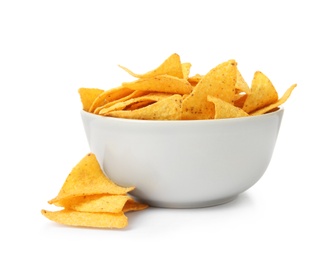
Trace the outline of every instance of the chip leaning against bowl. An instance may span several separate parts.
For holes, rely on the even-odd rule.
[[[296,86],[292,85],[280,98],[272,83],[266,75],[259,71],[255,72],[250,86],[246,83],[237,67],[236,60],[229,60],[218,65],[204,75],[198,74],[190,76],[191,63],[182,63],[178,54],[173,54],[155,69],[143,74],[137,74],[126,68],[120,67],[136,78],[131,82],[125,82],[121,86],[107,90],[87,88],[80,88],[79,92],[83,107],[81,114],[89,145],[106,175],[117,184],[128,187],[133,186],[137,187],[130,193],[137,199],[152,206],[178,208],[190,208],[217,205],[231,200],[257,182],[264,173],[269,164],[275,145],[284,111],[280,106],[287,100]]]

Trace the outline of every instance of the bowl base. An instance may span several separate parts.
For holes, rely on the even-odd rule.
[[[148,200],[141,200],[141,199],[134,196],[133,197],[137,200],[143,203],[147,204],[152,207],[162,208],[183,209],[202,208],[215,206],[223,204],[228,203],[234,200],[239,196],[235,195],[230,197],[217,200],[198,202],[185,202],[181,203],[169,202],[154,201]]]

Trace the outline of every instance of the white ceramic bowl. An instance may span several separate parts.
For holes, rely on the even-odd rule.
[[[270,162],[278,134],[284,110],[280,108],[279,110],[264,115],[240,118],[211,120],[169,121],[137,120],[105,117],[81,111],[83,123],[90,149],[96,156],[106,175],[117,184],[123,186],[136,186],[135,190],[130,194],[141,201],[147,203],[151,206],[175,208],[190,208],[211,206],[220,204],[230,201],[252,186],[262,177]]]

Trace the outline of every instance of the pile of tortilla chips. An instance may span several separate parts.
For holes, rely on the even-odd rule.
[[[191,63],[181,62],[179,54],[172,54],[159,66],[155,69],[143,74],[137,74],[122,66],[119,66],[136,79],[131,82],[124,82],[121,86],[107,90],[95,88],[80,88],[79,92],[84,111],[104,116],[135,119],[156,120],[187,120],[216,119],[242,117],[258,115],[273,111],[281,105],[288,99],[296,85],[294,84],[279,98],[277,91],[270,80],[260,71],[255,72],[250,86],[245,81],[237,67],[237,62],[233,60],[226,61],[213,68],[205,75],[197,74],[190,76]]]
[[[128,224],[128,219],[125,213],[129,211],[133,211],[142,210],[148,207],[148,205],[140,203],[127,194],[135,188],[133,187],[122,187],[117,185],[108,179],[104,174],[99,165],[95,155],[90,152],[76,165],[70,173],[57,196],[48,202],[63,209],[56,211],[41,210],[42,214],[49,219],[58,223],[71,226],[102,228],[125,228]]]

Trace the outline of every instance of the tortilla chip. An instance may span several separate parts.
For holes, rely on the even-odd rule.
[[[68,209],[85,212],[102,212],[117,213],[121,211],[125,205],[128,200],[132,198],[127,195],[118,195],[100,194],[94,195],[89,195],[67,198],[57,201],[54,205]]]
[[[191,92],[193,88],[190,83],[186,80],[178,78],[173,76],[165,75],[160,75],[152,77],[140,79],[132,82],[126,82],[122,84],[123,87],[128,89],[155,92],[159,92],[177,94],[186,94]]]
[[[248,95],[244,103],[243,110],[249,114],[254,111],[269,105],[277,101],[278,99],[278,94],[275,88],[269,79],[262,72],[258,71],[254,73],[254,77],[251,86],[251,91]]]
[[[81,88],[78,90],[83,108],[83,110],[88,112],[92,104],[98,95],[105,91],[104,90],[96,88]]]
[[[194,88],[193,92],[183,101],[182,110],[182,119],[187,120],[209,119],[213,119],[215,115],[214,103],[208,101],[207,98],[209,96],[213,96],[221,99],[227,102],[232,103],[235,93],[235,86],[237,78],[237,64],[233,59],[228,61],[220,64],[207,73],[198,83]]]
[[[243,93],[240,93],[236,94],[233,102],[233,105],[237,107],[242,108],[244,105],[244,103],[247,98],[247,95],[249,94],[246,94],[242,92]]]
[[[126,110],[112,111],[103,115],[108,116],[123,118],[133,119],[154,120],[179,120],[181,116],[181,110],[182,96],[177,94],[170,96],[152,104],[142,108],[134,110]]]
[[[137,74],[133,72],[127,68],[119,65],[119,66],[127,72],[134,77],[143,79],[144,78],[148,78],[157,76],[162,75],[168,75],[173,76],[179,78],[184,78],[183,75],[183,67],[180,60],[180,56],[178,54],[174,53],[165,60],[160,66],[153,70],[143,74]]]
[[[128,224],[128,220],[123,212],[115,213],[108,213],[100,212],[102,213],[81,212],[68,209],[64,209],[59,211],[53,211],[43,210],[41,211],[44,216],[50,220],[58,223],[70,226],[84,227],[105,228],[125,228]]]
[[[188,79],[190,73],[191,65],[192,67],[191,63],[183,63],[181,64],[182,66],[183,78],[186,79]]]
[[[120,102],[123,102],[130,99],[146,95],[150,93],[151,92],[137,90],[135,91],[134,91],[128,95],[123,97],[109,102],[101,106],[95,108],[94,111],[95,114],[99,114],[101,110],[108,108]]]
[[[215,107],[215,115],[214,119],[231,118],[235,118],[248,116],[248,114],[240,108],[237,107],[230,103],[218,98],[212,96],[208,96],[208,101],[214,103]]]
[[[249,94],[250,92],[250,88],[247,83],[244,79],[239,70],[237,68],[237,78],[235,87],[237,91],[243,92]]]
[[[290,87],[289,87],[282,97],[276,102],[270,105],[260,109],[250,114],[251,115],[255,116],[256,115],[260,115],[268,112],[278,107],[287,101],[287,100],[290,96],[292,92],[295,88],[297,85],[298,84],[294,84]]]
[[[196,86],[198,83],[203,77],[202,75],[198,74],[195,75],[190,77],[188,77],[188,81],[192,86]]]
[[[96,194],[125,194],[130,191],[134,190],[134,187],[121,187],[117,185],[107,178],[101,168],[97,160],[95,155],[93,153],[89,153],[75,166],[67,177],[64,184],[58,194],[55,198],[49,201],[50,204],[53,204],[64,198],[69,198],[79,196],[91,195]]]
[[[147,204],[141,203],[133,199],[128,199],[123,209],[123,212],[136,211],[144,210],[145,209],[149,207]]]
[[[122,86],[120,86],[120,87],[107,90],[103,92],[99,95],[97,96],[89,109],[89,112],[94,113],[95,109],[108,103],[119,99],[127,96],[131,94],[134,90],[126,88]]]
[[[149,94],[138,97],[132,98],[128,100],[120,102],[118,102],[111,106],[107,108],[100,110],[99,114],[102,115],[107,115],[109,112],[114,111],[128,109],[129,106],[132,107],[130,110],[134,110],[133,109],[133,104],[141,103],[145,101],[148,101],[144,104],[150,104],[171,96],[173,94],[163,93],[149,93]]]

